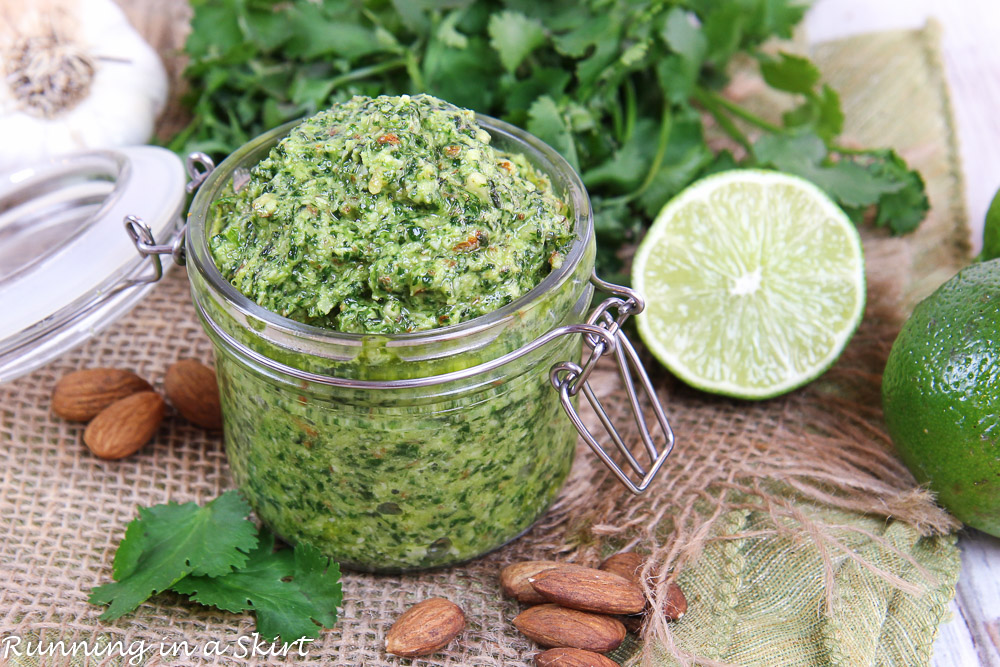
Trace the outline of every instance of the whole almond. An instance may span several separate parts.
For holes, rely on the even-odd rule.
[[[680,586],[675,582],[670,582],[668,586],[662,608],[667,621],[672,621],[680,619],[686,612],[688,608],[688,604],[684,593]]]
[[[73,421],[88,421],[93,418],[105,408],[117,400],[141,391],[153,391],[151,385],[133,372],[120,369],[103,367],[75,371],[64,376],[57,382],[53,391],[51,405],[53,412],[65,419]]]
[[[642,556],[633,552],[623,552],[614,555],[603,561],[599,567],[600,570],[608,571],[623,577],[637,584],[640,584],[640,576],[644,560]]]
[[[676,582],[672,582],[668,585],[662,605],[664,619],[669,622],[678,620],[686,613],[688,606],[686,598],[680,586]],[[650,608],[647,604],[646,610],[639,614],[617,616],[629,631],[635,634],[640,634]]]
[[[599,569],[614,573],[640,585],[641,572],[644,562],[644,558],[634,552],[621,552],[610,557],[601,563]],[[618,616],[628,631],[637,635],[641,633],[645,618],[645,612],[648,608],[648,604],[642,613]]]
[[[164,381],[164,388],[168,398],[176,410],[187,420],[206,429],[220,429],[222,425],[222,417],[217,380],[213,370],[201,363],[191,359],[185,359],[175,363],[168,368]]]
[[[432,654],[445,646],[463,630],[466,621],[464,613],[457,605],[447,599],[438,597],[425,600],[409,608],[396,620],[386,636],[386,652],[402,657],[414,657]]]
[[[532,586],[529,579],[545,571],[560,567],[567,568],[573,568],[577,567],[585,569],[578,565],[549,560],[536,560],[513,563],[503,568],[500,573],[500,581],[503,594],[525,604],[538,604],[546,602],[546,598],[536,591]]]
[[[165,415],[165,401],[154,391],[144,391],[119,399],[100,412],[90,423],[84,431],[83,439],[88,448],[97,456],[104,459],[118,459],[131,455],[148,442],[156,432]]]
[[[644,558],[633,552],[623,552],[609,557],[600,565],[599,569],[615,573],[630,579],[639,585]],[[668,586],[662,608],[666,621],[676,621],[686,613],[688,607],[686,598],[680,586],[675,582],[671,582]],[[621,619],[630,632],[636,633],[640,631],[644,618],[644,614],[624,616]]]
[[[614,573],[593,568],[562,568],[547,569],[529,580],[533,588],[549,601],[578,610],[607,614],[630,614],[642,612],[646,604],[646,598],[641,588],[631,581]]]
[[[624,625],[616,619],[610,617],[567,608],[554,604],[544,604],[530,607],[514,618],[513,623],[522,634],[545,647],[567,647],[599,652],[611,651],[618,647],[624,639],[626,632]]]
[[[554,648],[535,655],[534,661],[537,667],[619,667],[619,664],[598,653],[574,648]]]

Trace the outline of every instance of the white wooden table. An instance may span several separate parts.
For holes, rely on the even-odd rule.
[[[1000,186],[1000,0],[816,0],[805,21],[810,40],[821,41],[872,31],[922,26],[931,16],[943,25],[942,47],[957,125],[964,173],[972,244],[975,252],[979,252],[984,215],[994,193]],[[1000,667],[1000,539],[969,529],[960,538],[962,566],[956,598],[951,607],[953,619],[941,628],[935,647],[933,664],[937,667]]]

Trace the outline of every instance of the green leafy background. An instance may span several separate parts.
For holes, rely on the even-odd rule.
[[[177,151],[201,150],[220,156],[280,123],[314,113],[352,95],[427,93],[522,126],[556,148],[582,175],[594,201],[602,271],[620,281],[620,248],[635,240],[670,197],[698,177],[739,165],[780,169],[808,178],[827,191],[858,222],[873,210],[872,221],[898,234],[913,230],[929,208],[921,178],[890,150],[846,148],[835,143],[844,121],[837,91],[823,83],[818,68],[804,57],[763,47],[769,40],[790,38],[806,7],[795,0],[682,0],[668,3],[649,0],[507,0],[503,2],[460,0],[289,0],[193,0],[195,12],[187,47],[192,122],[169,143]],[[756,64],[766,84],[788,97],[790,109],[776,125],[732,102],[723,92],[731,62],[738,57]],[[708,148],[706,126],[722,128],[733,150]]]

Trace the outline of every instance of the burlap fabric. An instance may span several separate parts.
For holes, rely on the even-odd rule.
[[[690,613],[674,625],[654,618],[641,642],[631,639],[614,657],[629,664],[924,665],[958,573],[954,520],[937,508],[892,454],[879,409],[879,376],[905,307],[956,270],[967,256],[957,155],[933,33],[919,31],[826,45],[815,54],[830,81],[844,95],[850,137],[864,144],[895,144],[920,168],[928,183],[935,211],[917,234],[900,241],[873,235],[866,240],[870,294],[866,319],[840,362],[819,381],[786,397],[757,404],[722,400],[694,392],[657,371],[657,386],[679,437],[675,453],[649,492],[638,500],[622,490],[607,471],[584,450],[579,451],[570,480],[552,509],[522,540],[462,567],[411,576],[345,575],[342,619],[300,658],[257,658],[259,664],[527,666],[537,649],[509,624],[519,606],[501,597],[496,572],[505,563],[527,558],[555,558],[590,564],[623,547],[651,553],[649,595],[655,599],[668,579],[678,579],[688,593]],[[204,653],[210,643],[231,649],[254,630],[251,616],[211,611],[170,594],[158,595],[132,614],[109,624],[98,620],[101,609],[85,602],[91,587],[109,581],[113,552],[138,504],[210,500],[232,485],[220,439],[169,416],[151,444],[127,461],[96,460],[81,444],[82,427],[52,417],[48,400],[55,381],[68,371],[97,365],[132,369],[161,387],[164,368],[180,357],[210,360],[212,352],[191,308],[184,270],[176,270],[141,305],[101,335],[46,368],[0,388],[0,443],[6,458],[0,482],[0,639],[50,642],[144,642],[147,664],[232,664],[232,658]],[[444,652],[413,662],[384,655],[384,635],[395,617],[415,601],[438,595],[454,600],[467,612],[468,628]],[[626,413],[615,377],[605,372],[594,381],[601,395],[621,417]],[[6,657],[14,665],[86,664],[84,657]],[[184,641],[193,656],[160,656],[159,649]],[[146,28],[168,53],[178,34]],[[89,660],[89,664],[125,664],[127,658]],[[147,14],[132,16],[140,26]]]

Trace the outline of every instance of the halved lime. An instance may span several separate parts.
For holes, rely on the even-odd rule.
[[[638,317],[638,331],[651,352],[678,378],[701,390],[746,399],[764,399],[784,393],[817,378],[838,358],[861,320],[865,302],[865,276],[861,241],[856,228],[839,207],[811,182],[783,173],[754,170],[733,170],[709,176],[689,186],[662,209],[638,248],[633,264],[632,285],[646,298],[646,309]]]

